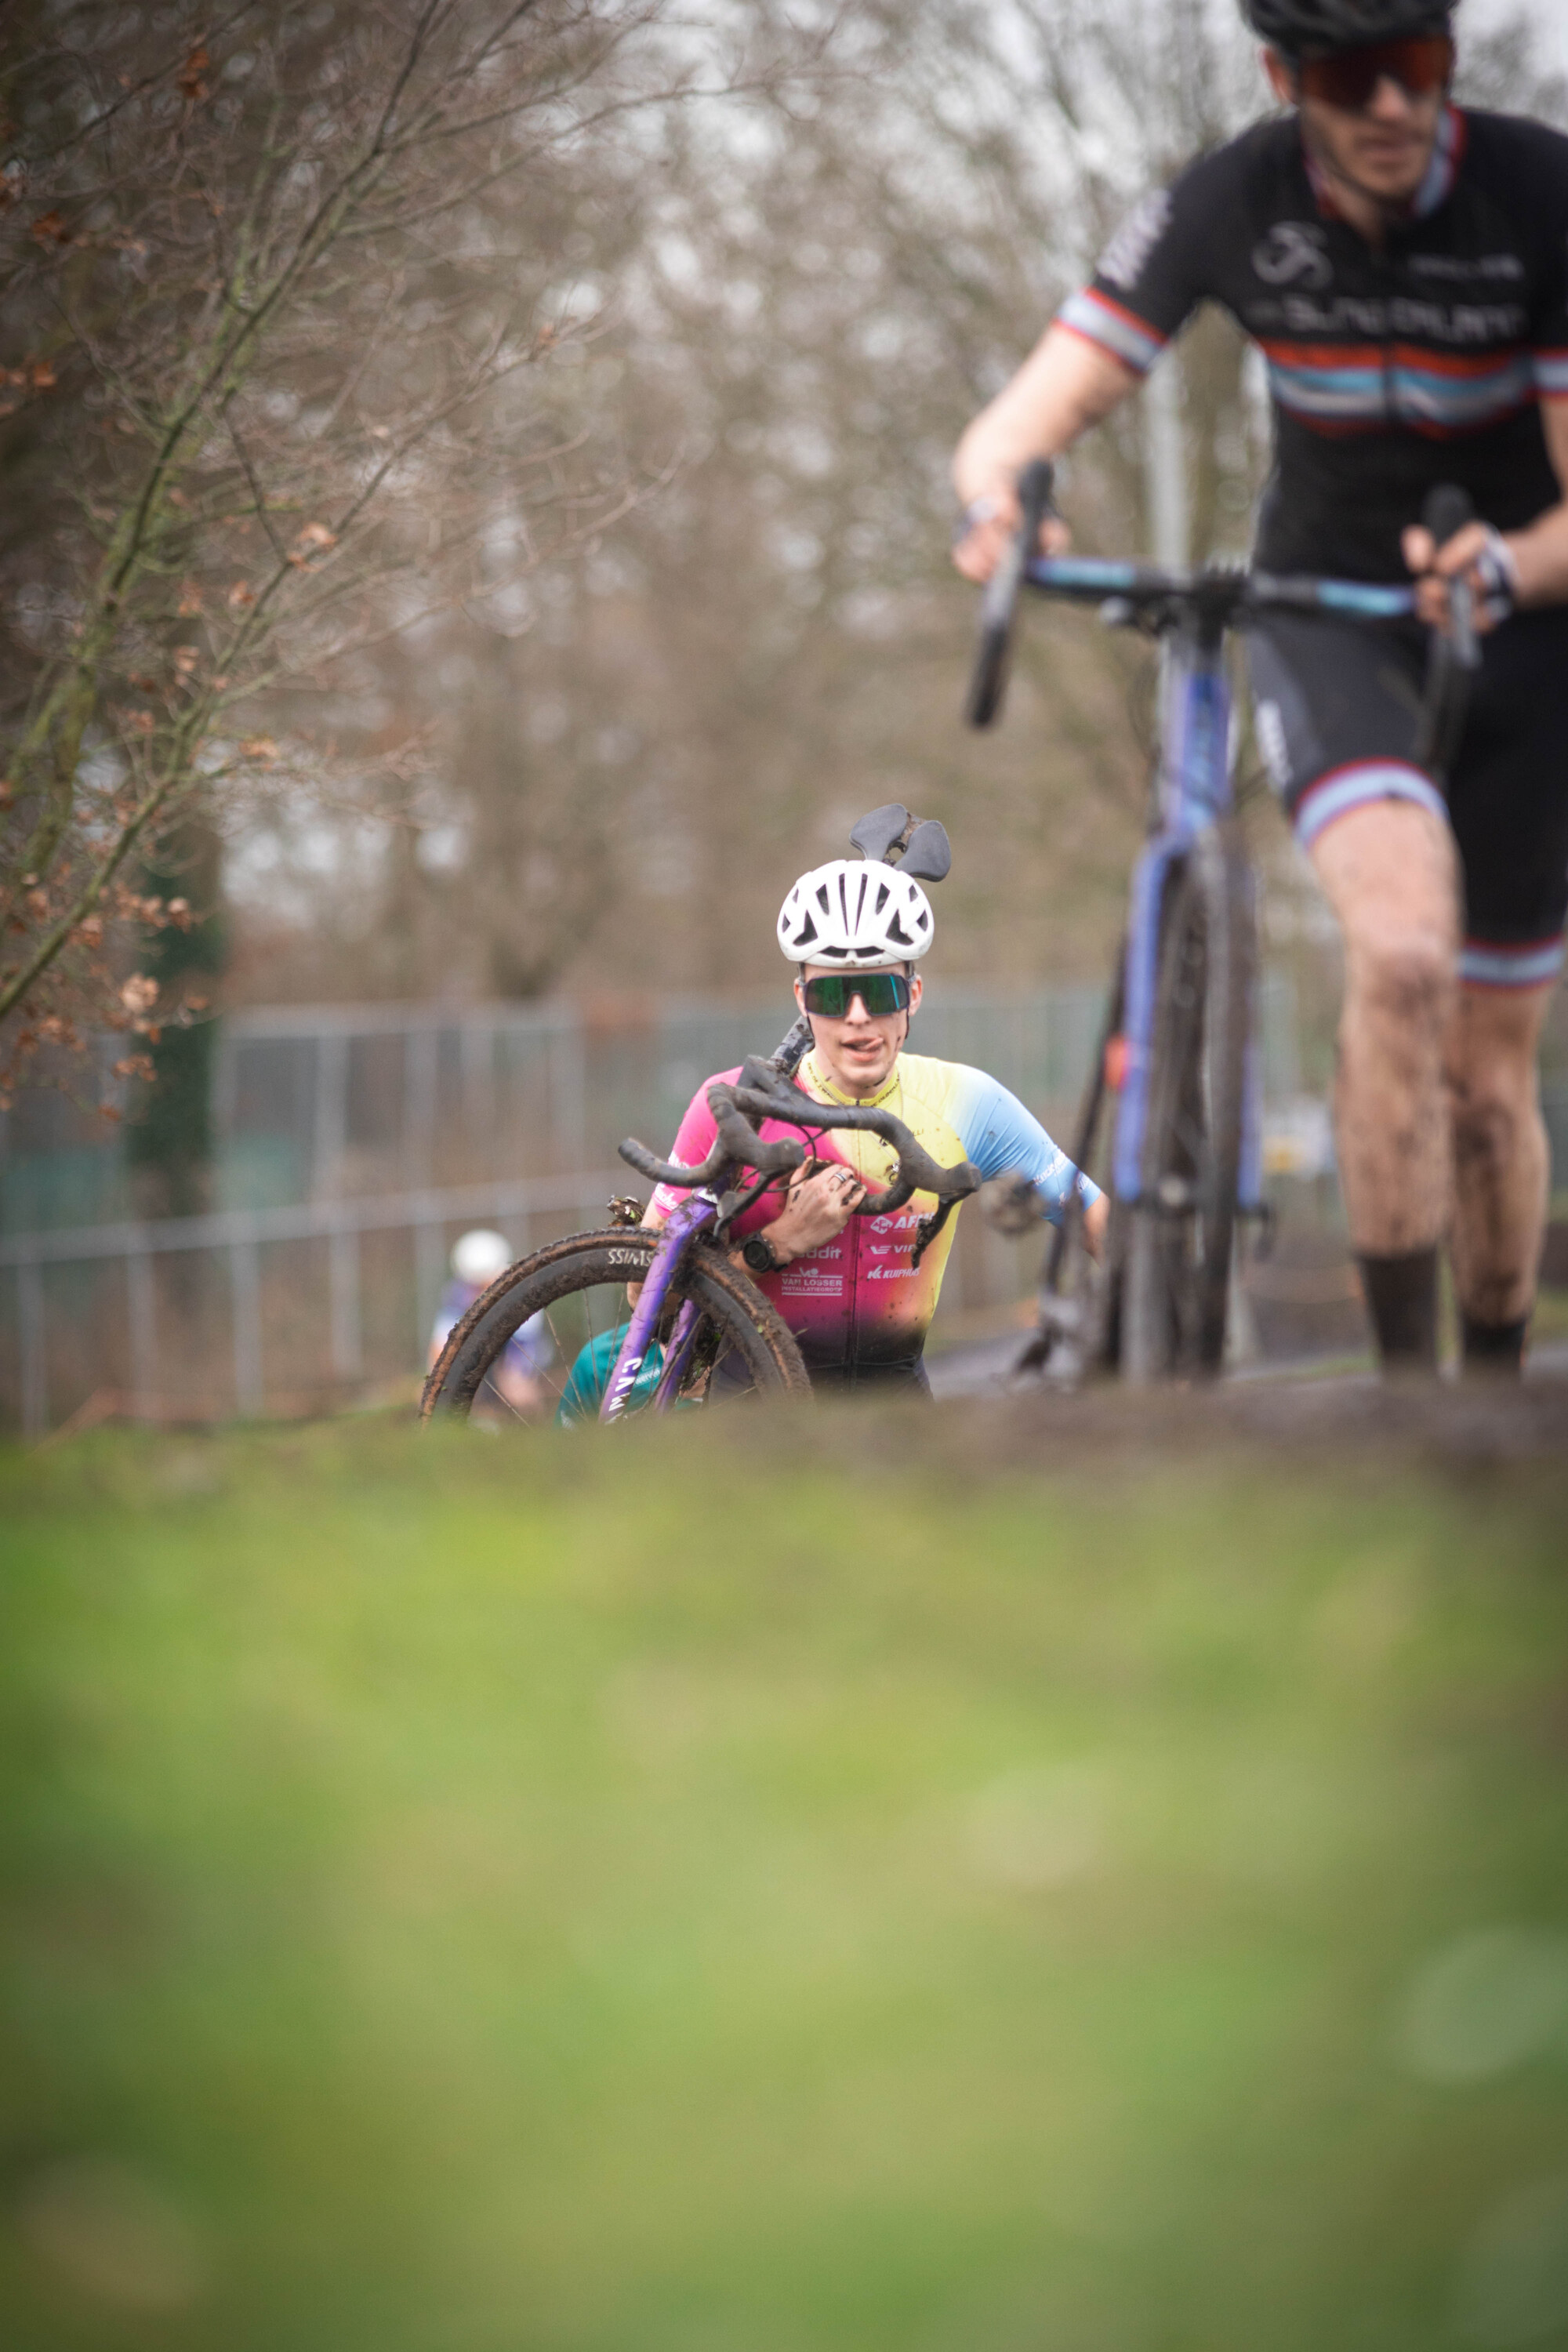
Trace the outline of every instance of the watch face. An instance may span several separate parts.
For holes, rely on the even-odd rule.
[[[753,1270],[759,1272],[772,1271],[774,1264],[774,1254],[771,1243],[761,1234],[750,1237],[742,1251],[743,1261]]]

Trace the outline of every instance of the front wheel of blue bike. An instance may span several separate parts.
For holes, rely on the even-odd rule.
[[[575,1234],[548,1245],[508,1269],[476,1302],[451,1333],[425,1385],[420,1418],[468,1417],[478,1410],[490,1418],[563,1424],[595,1419],[628,1317],[626,1285],[647,1279],[658,1241],[651,1231],[619,1229]],[[689,1298],[699,1311],[697,1326],[677,1403],[696,1403],[713,1394],[809,1397],[811,1382],[794,1337],[770,1301],[719,1248],[700,1243],[689,1248],[669,1291],[671,1315]],[[513,1381],[505,1375],[508,1344],[521,1332],[528,1343],[528,1370]],[[645,1409],[652,1401],[663,1359],[658,1348],[647,1377],[633,1393],[630,1410]]]
[[[1124,1375],[1134,1383],[1219,1371],[1224,1353],[1237,1217],[1256,964],[1254,899],[1250,866],[1228,827],[1200,835],[1167,891],[1162,924],[1159,975],[1139,1201],[1122,1210],[1120,1349]]]

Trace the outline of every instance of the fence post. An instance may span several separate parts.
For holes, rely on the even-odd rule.
[[[310,1198],[319,1199],[335,1194],[341,1186],[342,1160],[347,1139],[348,1036],[341,1028],[320,1031],[315,1041],[316,1059],[311,1146]]]
[[[265,1409],[261,1343],[259,1252],[255,1241],[239,1241],[230,1244],[230,1267],[233,1309],[234,1381],[237,1409],[242,1418],[258,1418]]]
[[[132,1399],[133,1415],[139,1422],[154,1419],[157,1380],[157,1354],[155,1290],[152,1253],[144,1248],[129,1251],[125,1261]]]
[[[343,1381],[357,1381],[363,1374],[363,1340],[360,1276],[360,1236],[356,1228],[334,1228],[329,1238],[329,1296],[331,1368],[335,1378]]]
[[[441,1223],[426,1220],[416,1224],[416,1296],[417,1360],[423,1370],[443,1283],[445,1269],[445,1228]]]
[[[560,1164],[567,1168],[581,1168],[586,1156],[585,1045],[583,1018],[574,1007],[551,1031],[548,1048],[551,1086],[551,1126]]]
[[[47,1370],[45,1350],[45,1307],[42,1270],[37,1262],[25,1261],[17,1265],[21,1352],[23,1432],[29,1440],[43,1436],[47,1427]]]
[[[488,1145],[493,1141],[496,1124],[495,1023],[470,1016],[463,1020],[460,1035],[463,1138],[470,1150],[479,1139]]]
[[[237,1104],[238,1056],[240,1043],[226,1023],[220,1023],[213,1085],[212,1113],[214,1139],[220,1156],[234,1141]]]
[[[414,1024],[405,1033],[405,1138],[409,1180],[416,1187],[424,1187],[431,1181],[437,1115],[437,1087],[439,1033],[434,1018],[421,1022],[414,1015]]]

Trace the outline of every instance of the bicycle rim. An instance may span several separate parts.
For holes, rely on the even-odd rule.
[[[1255,957],[1250,872],[1239,845],[1226,829],[1200,835],[1167,894],[1162,926],[1160,969],[1140,1199],[1124,1211],[1125,1252],[1120,1338],[1125,1377],[1136,1383],[1186,1374],[1212,1377],[1222,1366],[1234,1244]]]
[[[454,1328],[425,1386],[420,1418],[454,1417],[539,1423],[596,1419],[597,1393],[613,1365],[629,1313],[626,1286],[647,1278],[657,1244],[654,1234],[623,1230],[574,1235],[539,1250],[499,1278]],[[718,1252],[697,1245],[689,1253],[669,1294],[671,1313],[689,1297],[700,1311],[696,1342],[678,1403],[756,1395],[809,1396],[810,1380],[792,1334],[769,1300]],[[650,1404],[663,1360],[660,1349],[627,1409],[636,1413]],[[521,1331],[532,1363],[526,1380],[507,1360],[508,1343]]]

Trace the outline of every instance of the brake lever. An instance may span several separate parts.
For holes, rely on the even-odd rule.
[[[1037,551],[1040,530],[1046,518],[1053,512],[1054,466],[1041,458],[1026,467],[1017,483],[1021,512],[1018,530],[987,584],[983,596],[979,642],[964,713],[967,725],[979,730],[992,726],[1004,705],[1017,601],[1026,571]]]
[[[1415,749],[1415,761],[1440,782],[1445,779],[1458,746],[1468,702],[1472,677],[1480,665],[1481,653],[1474,619],[1474,593],[1461,578],[1449,583],[1449,629],[1434,632],[1430,643],[1423,711]],[[1429,494],[1423,510],[1423,523],[1437,548],[1445,544],[1474,517],[1474,508],[1467,492],[1454,485],[1440,485]]]

